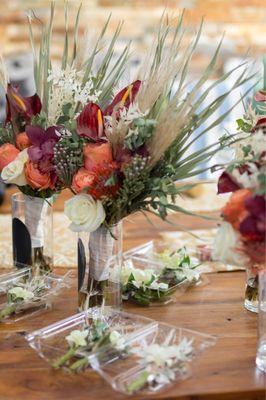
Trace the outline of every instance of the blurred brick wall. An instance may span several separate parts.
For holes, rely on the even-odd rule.
[[[87,28],[98,30],[103,24],[110,12],[112,12],[112,20],[110,26],[110,34],[113,32],[118,21],[124,18],[125,22],[120,42],[121,48],[125,40],[135,39],[135,50],[140,53],[145,51],[145,46],[151,41],[151,33],[156,27],[165,6],[171,15],[178,15],[184,6],[186,10],[186,18],[193,27],[200,22],[201,17],[204,16],[206,23],[203,38],[203,53],[208,51],[208,47],[213,48],[214,38],[216,42],[221,35],[226,30],[225,49],[225,57],[245,53],[249,47],[251,56],[256,56],[266,53],[266,0],[123,0],[83,0],[83,8],[81,18],[81,26],[83,30]],[[49,0],[0,0],[0,44],[2,52],[6,54],[15,54],[29,49],[28,34],[26,19],[26,11],[30,8],[34,8],[40,19],[44,19],[48,16]],[[56,0],[57,14],[55,21],[55,34],[53,44],[53,55],[57,56],[62,47],[64,30],[63,25],[63,0]],[[70,9],[74,11],[79,6],[79,0],[69,0]]]

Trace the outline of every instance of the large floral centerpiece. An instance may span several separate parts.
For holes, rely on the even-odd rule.
[[[83,164],[80,150],[86,143],[86,135],[92,124],[85,118],[89,103],[99,101],[102,105],[107,102],[123,71],[128,54],[128,45],[114,65],[112,59],[115,43],[123,25],[119,24],[109,45],[103,43],[110,18],[108,19],[99,36],[94,39],[92,49],[88,48],[88,43],[93,43],[87,34],[82,40],[78,40],[80,8],[77,13],[73,32],[71,36],[68,20],[68,5],[65,6],[65,43],[60,63],[53,62],[50,55],[55,9],[55,3],[52,1],[50,18],[47,24],[42,23],[34,14],[29,14],[29,27],[34,63],[34,74],[36,93],[29,97],[22,97],[19,88],[10,83],[3,61],[1,63],[1,84],[6,92],[6,120],[0,128],[0,170],[2,180],[6,183],[16,185],[23,195],[14,199],[15,218],[13,218],[13,248],[15,265],[31,264],[46,271],[51,269],[52,260],[45,255],[45,235],[52,236],[52,227],[47,234],[46,223],[47,213],[52,201],[52,196],[71,184],[72,177]],[[23,218],[15,213],[21,208],[22,199],[24,204]],[[37,36],[41,36],[39,50],[37,48]],[[78,140],[85,132],[85,139]],[[72,39],[73,47],[69,46]],[[35,36],[36,28],[39,32]]]
[[[245,306],[252,311],[256,311],[257,307],[258,283],[258,270],[266,267],[266,223],[265,219],[266,213],[266,90],[256,92],[243,117],[237,121],[240,131],[239,135],[241,140],[233,145],[235,152],[235,157],[233,161],[221,175],[218,184],[218,193],[233,193],[222,211],[223,220],[215,240],[215,256],[227,262],[233,261],[247,268],[248,275]]]
[[[77,194],[65,203],[65,212],[71,222],[71,229],[78,232],[86,231],[88,235],[84,246],[84,240],[79,242],[79,258],[80,262],[79,287],[88,292],[91,299],[108,284],[109,271],[114,259],[115,240],[121,236],[117,227],[122,219],[135,212],[152,213],[165,220],[169,210],[188,213],[178,205],[177,197],[191,185],[185,183],[176,187],[176,181],[190,179],[209,168],[205,164],[215,153],[226,145],[227,140],[219,140],[211,145],[193,151],[191,146],[203,136],[207,134],[227,116],[231,108],[212,120],[209,119],[219,108],[227,96],[248,80],[245,72],[231,85],[230,89],[221,96],[216,97],[213,89],[231,75],[232,71],[213,81],[203,90],[203,86],[211,75],[217,59],[221,42],[201,77],[193,86],[191,90],[187,89],[189,65],[201,35],[202,24],[191,43],[186,44],[182,14],[176,24],[162,18],[157,39],[148,53],[147,59],[135,80],[120,91],[113,94],[107,102],[100,99],[89,102],[76,119],[77,128],[56,145],[57,170],[61,181]],[[72,169],[73,154],[67,160],[66,155],[74,148],[76,159],[82,162]],[[204,104],[206,98],[209,93],[213,94],[211,103]],[[89,261],[86,261],[86,249],[89,249]],[[99,295],[98,299],[100,303],[104,296]],[[85,276],[89,266],[89,277]]]

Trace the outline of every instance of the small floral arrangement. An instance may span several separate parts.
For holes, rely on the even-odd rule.
[[[121,356],[126,350],[125,342],[122,334],[115,330],[111,330],[108,324],[101,320],[95,319],[93,322],[82,330],[73,330],[65,338],[68,344],[68,351],[62,356],[53,362],[52,366],[56,369],[62,367],[66,367],[73,372],[79,372],[84,369],[89,365],[89,359],[85,356],[81,356],[81,353],[89,353],[95,351],[101,347],[110,344],[115,351],[117,351]]]
[[[187,253],[185,248],[182,248],[173,252],[166,250],[162,253],[156,254],[156,259],[164,266],[161,272],[156,271],[153,269],[142,269],[134,267],[133,259],[125,260],[122,267],[121,276],[122,291],[124,300],[131,300],[143,306],[146,306],[159,301],[166,301],[173,292],[179,288],[184,287],[179,285],[185,281],[190,285],[200,279],[200,275],[196,268],[199,264],[194,264]]]
[[[39,305],[39,303],[43,302],[44,296],[50,289],[51,287],[45,278],[39,277],[35,277],[37,278],[32,278],[29,282],[25,283],[21,282],[11,288],[8,289],[6,295],[6,302],[0,310],[0,322],[3,321],[12,315],[12,314],[20,312]]]
[[[146,388],[155,390],[166,384],[168,384],[173,381],[178,377],[183,376],[187,373],[187,363],[193,359],[193,341],[184,337],[178,345],[160,345],[156,343],[148,345],[144,348],[139,348],[131,349],[131,352],[138,357],[138,362],[144,371],[126,387],[129,394],[133,393]]]

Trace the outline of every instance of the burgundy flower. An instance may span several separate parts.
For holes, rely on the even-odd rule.
[[[253,264],[261,265],[262,267],[266,268],[266,257],[265,242],[261,241],[255,241],[257,240],[253,241],[246,241],[243,243],[244,247],[245,255],[247,255],[252,263]]]
[[[106,139],[105,136],[102,111],[99,106],[95,103],[89,102],[82,111],[77,118],[77,131],[80,136],[97,141],[101,140]]]
[[[266,239],[266,223],[265,219],[266,211],[266,199],[262,196],[255,196],[249,198],[245,200],[245,208],[249,214],[240,224],[239,228],[240,232],[244,238],[248,240],[252,240],[265,241]]]
[[[42,107],[41,102],[39,96],[35,94],[29,97],[24,97],[19,94],[18,88],[14,87],[10,84],[8,84],[7,88],[6,101],[7,99],[6,106],[6,118],[5,123],[17,121],[18,117],[22,117],[26,123],[29,123],[32,117],[40,113]]]
[[[235,191],[240,189],[241,188],[239,184],[233,180],[233,179],[225,170],[219,178],[218,183],[218,194],[226,193],[231,192],[235,192]]]
[[[263,118],[259,118],[256,124],[252,129],[252,132],[255,132],[259,130],[262,130],[265,135],[266,133],[266,117],[261,117]]]
[[[141,81],[140,80],[136,80],[135,82],[124,88],[117,94],[112,102],[104,111],[104,115],[110,116],[113,112],[115,107],[118,106],[119,109],[119,104],[120,102],[122,107],[128,108],[131,103],[134,102],[136,96],[139,90],[141,85]]]
[[[52,162],[54,155],[54,147],[60,138],[57,132],[58,128],[56,126],[52,126],[45,130],[38,126],[32,126],[28,125],[26,128],[26,133],[28,137],[32,144],[28,149],[28,153],[30,161],[34,163],[38,163],[38,167],[41,172],[48,172],[54,169]]]

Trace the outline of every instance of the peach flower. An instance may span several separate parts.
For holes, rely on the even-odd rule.
[[[25,166],[25,176],[28,183],[33,189],[44,190],[52,187],[51,181],[49,173],[41,173],[38,169],[32,162],[28,161]]]
[[[251,196],[252,194],[249,190],[245,189],[241,189],[236,191],[231,195],[229,200],[225,206],[223,207],[222,212],[224,218],[227,222],[231,223],[234,228],[234,229],[239,230],[239,226],[242,220],[248,215],[248,211],[245,208],[245,200]]]
[[[5,167],[10,163],[15,160],[15,159],[18,155],[20,152],[15,146],[9,143],[7,143],[0,146],[0,171],[2,171],[4,167]]]
[[[85,168],[89,171],[93,170],[95,167],[103,164],[108,163],[107,164],[113,161],[112,155],[112,151],[111,147],[109,143],[104,143],[100,144],[88,143],[84,148],[83,153],[84,151],[85,163]]]
[[[88,170],[84,168],[80,168],[76,174],[74,176],[72,182],[72,186],[73,190],[77,193],[79,193],[84,189],[89,188],[89,187],[92,183],[94,181],[95,175],[89,172],[88,171]]]
[[[23,133],[19,133],[16,137],[16,146],[21,150],[25,150],[23,149],[27,148],[31,146],[31,143],[26,133],[27,132],[21,132]]]

